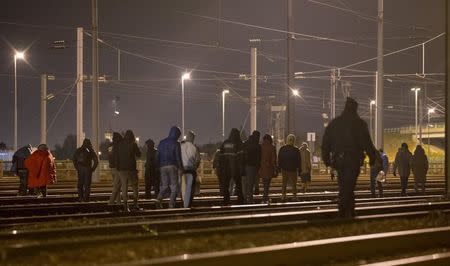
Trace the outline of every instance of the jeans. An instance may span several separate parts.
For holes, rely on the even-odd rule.
[[[153,171],[149,169],[150,170],[146,170],[145,177],[144,176],[145,186],[145,197],[148,199],[152,198],[151,197],[151,192],[153,188],[155,198],[158,196],[160,188],[160,177],[157,171]]]
[[[28,173],[27,169],[18,169],[17,173],[18,175],[20,184],[19,185],[19,195],[26,195],[28,190],[28,186],[27,188],[28,182]]]
[[[339,216],[342,218],[351,218],[355,216],[355,197],[354,192],[356,184],[357,178],[360,172],[359,160],[354,161],[354,158],[347,158],[343,157],[343,162],[340,163],[340,167],[337,169],[338,173],[339,197],[338,210],[339,208]]]
[[[129,208],[128,207],[128,184],[132,185],[133,193],[133,197],[134,207],[138,207],[139,190],[138,185],[138,178],[137,171],[118,171],[119,173],[119,177],[121,185],[122,195],[122,197],[125,209]]]
[[[269,199],[269,193],[271,178],[263,178],[265,177],[262,178],[263,182],[264,189],[263,196],[263,202],[267,202]]]
[[[183,185],[181,186],[182,188],[183,208],[190,208],[192,204],[192,201],[194,193],[194,189],[196,181],[196,175],[195,171],[187,171],[182,177],[182,181]]]
[[[409,178],[408,176],[404,177],[400,176],[401,186],[401,195],[406,195],[407,185],[408,187],[408,178]]]
[[[291,184],[294,198],[294,200],[297,196],[297,172],[295,171],[290,171],[282,170],[282,199],[284,200],[286,197],[286,191],[288,179]]]
[[[253,195],[255,187],[255,185],[257,181],[257,168],[254,166],[246,166],[245,168],[246,176],[242,177],[242,189],[244,197],[244,201],[247,203],[253,203]]]
[[[373,173],[371,173],[370,176],[370,184],[371,196],[374,197],[376,196],[376,192],[375,191],[377,185],[379,192],[379,197],[382,197],[383,195],[383,187],[381,182],[376,181],[377,175],[376,175]]]
[[[178,193],[179,181],[178,169],[175,165],[172,165],[168,166],[164,166],[160,168],[161,178],[160,189],[157,200],[160,201],[163,199],[165,193],[169,188],[170,190],[170,195],[169,208],[174,208],[176,204],[176,198]]]
[[[82,166],[78,166],[77,173],[78,171],[78,196],[80,201],[89,201],[92,177],[92,169],[89,167]]]
[[[242,188],[241,177],[240,175],[232,176],[228,173],[224,175],[219,177],[219,179],[222,195],[223,193],[223,205],[229,205],[231,201],[230,200],[230,182],[232,179],[235,184],[235,192],[237,195],[238,200],[238,204],[242,204],[244,202],[243,197]]]
[[[109,199],[109,203],[112,204],[120,204],[120,196],[121,186],[121,182],[118,169],[113,168],[111,169],[113,185],[112,193]]]

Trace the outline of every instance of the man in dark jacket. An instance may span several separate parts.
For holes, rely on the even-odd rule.
[[[230,180],[233,179],[236,185],[236,191],[238,199],[238,204],[243,204],[243,198],[241,178],[242,172],[242,142],[239,130],[235,128],[233,128],[230,133],[228,139],[223,142],[220,148],[219,153],[215,155],[218,156],[219,161],[218,166],[220,188],[223,196],[223,205],[230,205],[230,193],[229,189],[230,185]]]
[[[181,155],[181,149],[179,140],[181,133],[180,129],[174,125],[170,130],[168,137],[159,142],[158,149],[158,160],[160,169],[161,179],[160,189],[157,200],[158,200],[158,207],[161,208],[162,206],[161,202],[167,190],[170,188],[170,197],[169,208],[175,208],[176,202],[176,198],[178,194],[179,183],[179,179],[183,171],[183,167]]]
[[[326,166],[330,166],[338,171],[339,197],[339,216],[345,218],[351,218],[355,216],[354,209],[354,192],[357,178],[366,153],[369,157],[371,165],[377,164],[374,166],[381,169],[381,159],[379,154],[372,143],[367,125],[359,116],[357,112],[358,103],[352,98],[347,98],[344,110],[341,115],[331,121],[325,130],[322,142],[322,159]]]
[[[152,187],[154,192],[155,198],[158,196],[160,187],[160,178],[158,160],[157,155],[157,151],[155,148],[155,142],[151,139],[146,140],[147,151],[146,155],[145,172],[145,195],[147,199],[151,199],[151,193]]]
[[[122,188],[122,195],[124,206],[124,211],[129,213],[130,209],[128,207],[128,184],[131,184],[133,191],[133,198],[134,202],[133,207],[134,210],[139,210],[138,201],[139,194],[138,179],[138,173],[136,163],[136,157],[141,157],[141,152],[136,142],[135,136],[132,130],[127,130],[124,136],[124,140],[118,145],[116,166],[119,173],[120,180]]]
[[[19,188],[18,195],[21,196],[27,195],[28,190],[27,181],[28,176],[28,172],[24,164],[25,160],[31,155],[31,145],[27,145],[17,150],[14,154],[12,160],[12,164],[11,171],[15,173],[19,178],[20,183]]]
[[[281,200],[285,202],[286,196],[286,192],[287,182],[289,181],[291,184],[293,195],[293,201],[297,201],[297,178],[300,174],[302,170],[301,167],[301,157],[299,148],[295,146],[295,141],[296,139],[294,135],[291,134],[287,136],[286,145],[280,148],[278,156],[278,164],[282,174],[282,196]]]
[[[393,175],[396,176],[397,169],[400,176],[401,186],[401,196],[407,196],[406,190],[407,190],[408,183],[408,179],[410,175],[411,172],[412,154],[409,150],[408,146],[406,143],[402,143],[396,155],[393,168]]]
[[[85,138],[81,147],[77,149],[73,157],[73,162],[74,166],[77,171],[78,175],[78,191],[79,201],[81,202],[83,201],[88,202],[90,197],[90,190],[92,178],[92,174],[98,166],[98,159],[97,155],[92,146],[90,139]]]
[[[245,175],[242,179],[242,187],[244,198],[245,203],[253,204],[253,194],[256,186],[259,186],[258,172],[259,172],[261,156],[261,147],[259,143],[260,136],[260,132],[255,130],[244,145],[243,154],[244,154],[245,170]]]
[[[120,204],[120,198],[121,184],[118,169],[117,171],[116,163],[118,150],[118,146],[123,139],[122,135],[118,132],[114,132],[111,145],[108,148],[108,156],[109,166],[111,170],[112,177],[113,183],[113,189],[109,201],[110,204],[116,204],[114,203]]]

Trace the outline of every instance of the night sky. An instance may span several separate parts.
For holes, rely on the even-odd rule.
[[[286,34],[268,30],[217,21],[220,13],[223,19],[276,29],[286,30],[286,1],[274,0],[190,0],[152,0],[99,0],[99,38],[109,45],[99,44],[99,73],[106,76],[108,83],[100,83],[100,132],[110,129],[117,131],[132,129],[141,140],[153,138],[156,142],[165,137],[172,125],[181,125],[181,90],[180,77],[185,70],[191,71],[192,80],[186,81],[186,128],[197,132],[199,144],[221,140],[221,90],[228,89],[232,92],[227,99],[226,135],[232,127],[248,126],[250,80],[239,80],[239,73],[249,74],[250,70],[249,39],[260,38],[262,42],[259,48],[263,55],[258,57],[258,74],[268,77],[258,81],[258,127],[262,133],[267,132],[268,96],[275,96],[274,105],[286,99],[285,75],[286,71]],[[73,86],[76,78],[76,27],[83,27],[90,32],[91,15],[90,0],[3,0],[0,12],[0,105],[1,122],[0,140],[12,147],[13,139],[13,101],[14,97],[13,60],[14,49],[26,51],[26,62],[18,62],[19,119],[18,136],[19,146],[29,143],[38,145],[40,130],[40,74],[46,73],[56,76],[56,81],[48,81],[48,92],[58,95],[48,103],[48,142],[52,146],[63,141],[66,135],[76,133],[76,87]],[[377,15],[377,0],[358,0],[318,1],[294,0],[295,32],[299,33],[351,41],[352,44],[298,37],[295,43],[296,72],[327,70],[334,66],[343,66],[376,56],[377,23],[358,13],[363,13],[371,18]],[[444,0],[385,0],[385,52],[401,49],[424,41],[444,32]],[[414,124],[414,98],[409,88],[416,85],[427,87],[427,96],[438,103],[443,102],[444,76],[438,75],[425,78],[409,77],[385,79],[385,108],[390,108],[385,114],[385,127]],[[329,71],[308,75],[315,78],[295,80],[303,98],[296,101],[296,133],[301,134],[311,131],[319,132],[323,131],[322,112],[327,112],[330,88]],[[421,49],[416,49],[385,58],[385,73],[421,73]],[[360,115],[367,117],[368,102],[374,93],[374,78],[341,78],[351,83],[351,95],[360,101]],[[440,37],[426,46],[426,73],[444,73],[444,38]],[[91,85],[86,82],[84,99],[85,107],[84,125],[87,137],[91,135]],[[84,68],[87,75],[91,74],[91,38],[85,34]],[[66,40],[70,47],[62,50],[49,49],[49,43],[56,40]],[[376,71],[376,61],[352,67],[356,70]],[[117,79],[117,50],[111,46],[121,48],[121,81]],[[344,99],[340,90],[337,90],[337,114],[342,110]],[[120,115],[115,118],[113,102],[118,96]],[[367,72],[346,71],[345,74],[371,74]],[[326,3],[335,7],[318,4]]]

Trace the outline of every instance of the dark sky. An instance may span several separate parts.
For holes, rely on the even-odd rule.
[[[265,56],[258,56],[258,74],[268,76],[267,80],[259,80],[258,127],[263,133],[267,132],[267,96],[276,96],[274,103],[281,103],[285,98],[285,34],[277,32],[201,18],[192,14],[218,18],[220,8],[223,19],[276,29],[286,29],[286,1],[274,0],[207,0],[152,0],[99,0],[99,37],[109,44],[122,50],[121,67],[121,80],[117,81],[117,51],[100,43],[100,75],[106,75],[108,83],[100,84],[101,133],[110,128],[120,131],[132,128],[141,139],[153,138],[158,141],[167,135],[170,125],[181,125],[181,92],[180,77],[184,70],[192,71],[192,80],[186,82],[186,128],[197,132],[199,143],[221,140],[221,91],[225,88],[232,89],[227,101],[227,132],[232,127],[248,126],[249,105],[245,102],[249,94],[250,81],[238,80],[238,73],[250,73],[250,64],[248,38],[262,38],[260,50]],[[39,75],[45,73],[55,75],[57,80],[48,82],[49,93],[56,93],[57,97],[48,102],[48,142],[52,146],[76,131],[75,96],[76,89],[71,90],[76,74],[76,26],[90,30],[91,13],[89,0],[40,0],[3,0],[0,12],[0,111],[1,117],[0,140],[12,146],[13,138],[13,48],[19,50],[26,49],[27,63],[18,62],[19,92],[19,146],[27,143],[38,144],[40,125],[39,97],[40,89]],[[346,44],[323,40],[299,39],[295,42],[296,71],[304,72],[328,69],[332,66],[343,66],[376,56],[376,23],[347,11],[352,10],[374,17],[377,13],[376,0],[358,0],[318,1],[294,0],[295,32],[350,41],[354,44]],[[420,43],[444,31],[444,0],[385,0],[385,52],[392,51]],[[394,107],[386,112],[386,127],[412,124],[414,120],[413,97],[409,90],[413,85],[427,86],[427,96],[438,102],[442,100],[444,77],[437,75],[424,79],[412,77],[392,78],[385,82],[385,105]],[[330,83],[328,71],[315,73],[316,78],[295,80],[304,99],[298,99],[296,107],[296,127],[299,134],[309,131],[321,132],[323,105],[328,103]],[[385,73],[416,73],[421,71],[420,49],[412,49],[385,59]],[[374,78],[341,78],[351,82],[351,95],[360,101],[361,116],[367,116],[367,105],[374,92]],[[444,38],[440,38],[426,45],[426,73],[444,73]],[[85,84],[85,130],[88,137],[91,132],[91,95],[90,84]],[[91,72],[91,38],[85,34],[85,58],[84,67],[87,75]],[[62,39],[68,42],[69,48],[62,50],[49,49],[49,42]],[[358,70],[376,71],[375,61],[353,67]],[[113,99],[119,97],[120,116],[113,118]],[[337,93],[337,114],[342,109],[343,98],[340,89]],[[328,3],[341,9],[328,7],[314,2]],[[374,74],[367,72],[347,72],[342,74]],[[303,60],[317,65],[305,64]],[[152,59],[156,59],[167,64],[159,63]]]

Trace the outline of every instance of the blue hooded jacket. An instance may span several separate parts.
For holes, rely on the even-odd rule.
[[[181,148],[180,143],[178,140],[181,134],[180,128],[174,126],[170,129],[169,136],[161,141],[158,146],[158,158],[160,167],[169,166],[173,165],[181,169],[183,168],[182,164],[181,153]]]

